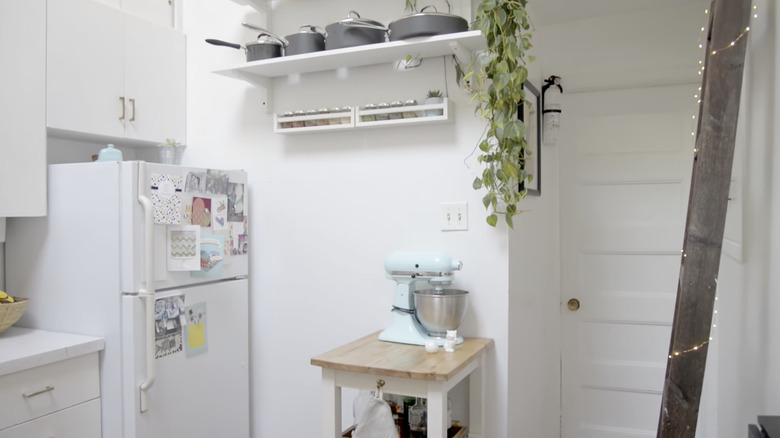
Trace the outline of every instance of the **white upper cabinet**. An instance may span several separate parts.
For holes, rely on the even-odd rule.
[[[153,23],[169,27],[173,27],[174,23],[174,2],[183,0],[97,0],[113,7]]]
[[[0,71],[0,147],[0,217],[31,216],[42,216],[46,214],[46,189],[47,185],[45,116],[46,26],[46,0],[0,0],[0,57],[2,64]]]
[[[90,0],[49,0],[47,44],[47,127],[55,129],[158,143],[169,137],[184,142],[185,130],[185,36],[179,32],[129,15],[118,9]]]

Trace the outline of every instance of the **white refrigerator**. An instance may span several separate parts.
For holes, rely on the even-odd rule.
[[[249,437],[248,221],[246,197],[247,177],[244,171],[224,171],[130,161],[49,165],[48,173],[48,213],[47,217],[8,219],[6,250],[6,289],[14,295],[31,299],[20,326],[104,337],[106,346],[100,357],[102,428],[103,438]]]

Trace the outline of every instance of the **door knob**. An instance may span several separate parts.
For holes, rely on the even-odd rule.
[[[580,308],[580,304],[579,300],[575,298],[568,299],[567,306],[570,311],[576,311]]]

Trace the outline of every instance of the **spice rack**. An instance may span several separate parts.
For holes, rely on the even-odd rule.
[[[383,109],[365,109],[353,106],[351,111],[291,116],[281,116],[274,113],[274,133],[293,134],[352,129],[363,129],[378,128],[397,125],[432,124],[449,122],[451,113],[451,102],[445,97],[442,103],[394,107]]]

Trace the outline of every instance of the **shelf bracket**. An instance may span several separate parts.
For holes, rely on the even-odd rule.
[[[248,73],[241,71],[236,72],[237,77],[250,83],[256,86],[257,92],[260,96],[260,104],[264,112],[269,114],[272,113],[272,99],[273,95],[272,90],[272,79],[254,74]]]
[[[452,51],[458,62],[462,65],[469,65],[473,59],[473,55],[471,51],[466,47],[458,41],[453,41],[449,43],[449,45]]]

